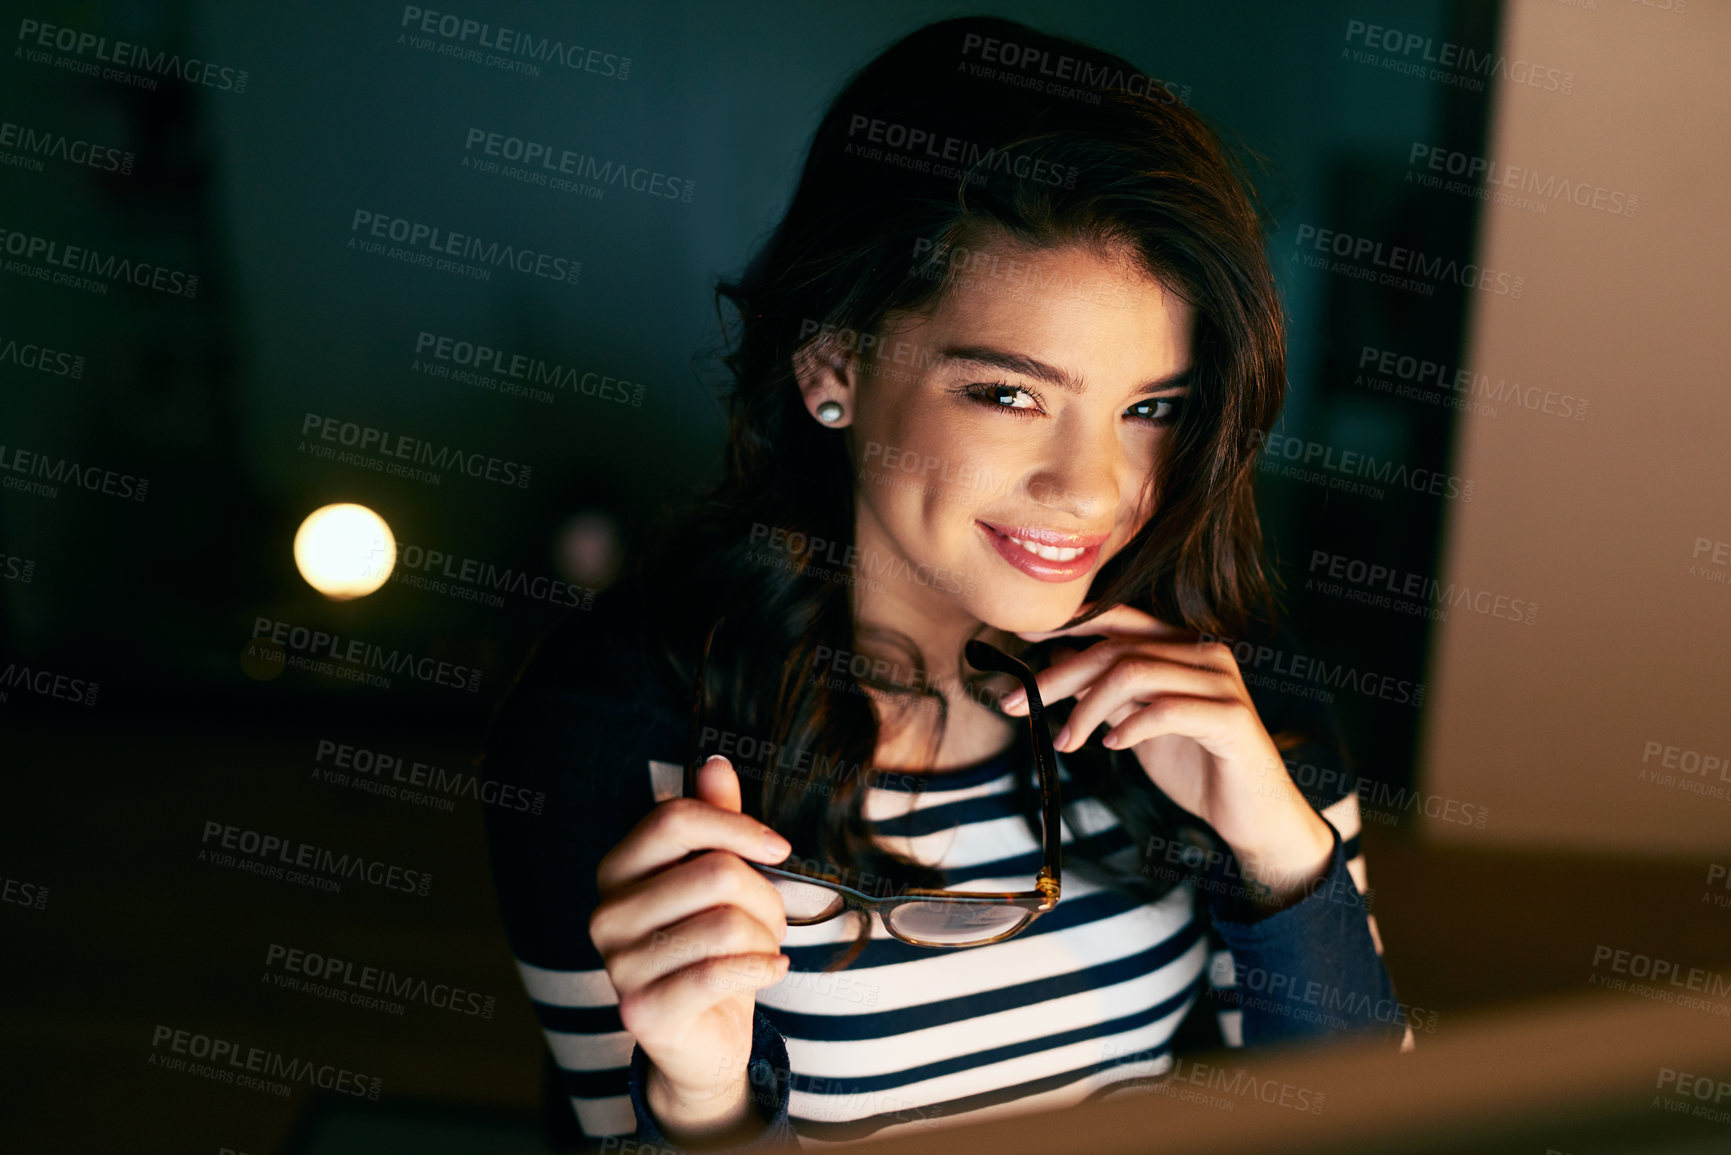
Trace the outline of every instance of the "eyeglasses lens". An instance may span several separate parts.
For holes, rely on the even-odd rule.
[[[842,895],[826,887],[784,878],[771,878],[772,884],[783,899],[787,919],[790,923],[812,921],[827,917],[839,911],[845,905]]]
[[[907,902],[893,908],[885,915],[898,933],[926,942],[958,943],[991,938],[1021,926],[1032,915],[1023,908],[1001,904],[930,902]]]

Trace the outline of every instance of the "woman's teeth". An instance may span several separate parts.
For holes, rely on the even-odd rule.
[[[1007,538],[1023,549],[1044,559],[1063,562],[1075,559],[1085,551],[1080,548],[1061,548],[1025,541],[1011,536]]]

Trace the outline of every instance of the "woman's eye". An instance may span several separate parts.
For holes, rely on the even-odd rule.
[[[968,386],[966,390],[968,395],[983,404],[998,408],[1029,414],[1041,411],[1038,397],[1026,388],[1001,382],[991,383],[976,383]]]
[[[1171,397],[1169,398],[1146,398],[1133,404],[1127,412],[1139,418],[1162,424],[1170,423],[1176,416],[1181,398]]]

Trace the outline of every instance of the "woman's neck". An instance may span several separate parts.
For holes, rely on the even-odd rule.
[[[853,603],[857,637],[866,637],[881,631],[916,645],[923,674],[918,687],[929,694],[872,694],[881,725],[874,764],[903,773],[941,772],[977,764],[1005,750],[1013,743],[1018,723],[983,704],[991,695],[969,691],[979,678],[961,659],[965,642],[974,637],[1000,647],[1014,647],[1016,639],[961,611],[953,599],[927,585],[894,579],[885,582],[855,583]],[[905,685],[915,680],[905,662],[885,653],[869,652],[870,657],[889,657],[896,672],[889,680]],[[1004,681],[1000,691],[1012,688],[1012,681],[1001,675],[993,683]],[[864,641],[856,643],[863,652],[869,649]],[[930,694],[942,694],[942,711],[939,701]]]
[[[936,727],[928,725],[906,725],[889,732],[881,731],[875,761],[876,767],[904,774],[938,774],[976,765],[1004,752],[1015,743],[1016,730],[1012,720],[996,716],[964,697],[965,707],[959,708],[952,700],[937,749],[933,753],[932,740]],[[935,717],[937,710],[928,708],[914,711]]]

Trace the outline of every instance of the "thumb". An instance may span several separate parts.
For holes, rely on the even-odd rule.
[[[727,757],[718,754],[710,756],[699,768],[697,775],[697,797],[721,809],[736,812],[742,812],[742,796],[737,774]]]

